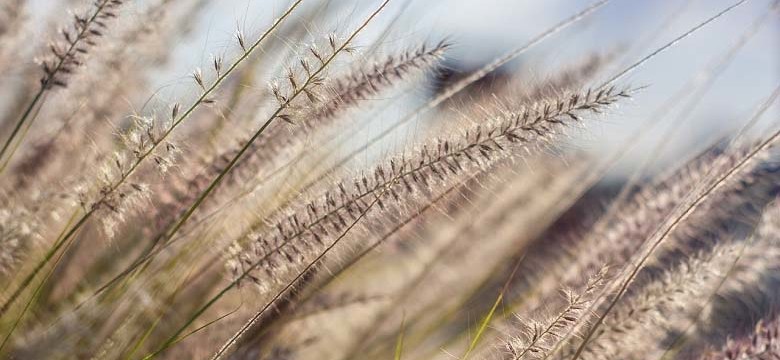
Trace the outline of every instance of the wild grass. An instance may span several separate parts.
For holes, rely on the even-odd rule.
[[[780,278],[778,172],[775,146],[780,135],[776,119],[757,136],[754,131],[775,105],[780,87],[757,102],[751,115],[730,120],[743,126],[678,157],[680,163],[651,168],[720,76],[761,29],[776,21],[780,1],[750,3],[762,12],[737,38],[658,108],[626,138],[603,138],[616,146],[607,154],[584,151],[583,137],[599,137],[597,128],[624,121],[623,108],[645,108],[642,95],[654,85],[631,83],[630,76],[689,41],[746,6],[748,0],[736,1],[650,47],[654,33],[632,45],[609,43],[551,70],[539,50],[573,27],[583,25],[617,1],[602,0],[586,5],[473,70],[452,69],[455,51],[468,46],[455,37],[414,40],[396,22],[407,8],[386,0],[348,6],[332,1],[292,0],[280,8],[268,5],[268,22],[239,26],[219,53],[208,56],[175,87],[156,81],[194,56],[191,48],[181,54],[177,46],[195,36],[200,14],[225,5],[211,0],[188,2],[175,0],[67,2],[73,13],[40,13],[32,1],[14,0],[0,6],[0,68],[17,79],[2,83],[0,171],[0,356],[11,359],[513,359],[767,359],[780,357],[777,311]],[[624,155],[666,118],[674,120],[650,154],[616,184],[607,177]],[[519,59],[549,74],[536,80],[507,66]],[[599,191],[612,183],[608,196]],[[44,30],[44,39],[29,35]],[[675,13],[664,24],[678,21]]]

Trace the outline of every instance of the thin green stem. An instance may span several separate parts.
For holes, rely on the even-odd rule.
[[[499,293],[492,307],[482,321],[475,336],[470,343],[466,351],[461,360],[466,360],[469,356],[476,348],[479,342],[495,314],[498,307],[502,302],[505,295],[517,272],[522,262],[522,257],[516,261],[516,262],[511,273],[510,274]]]
[[[25,123],[35,107],[43,96],[43,95],[46,90],[44,87],[41,87],[26,108],[20,119],[17,122],[9,137],[4,144],[0,153],[0,161],[4,162],[0,167],[0,175],[4,171],[7,165],[10,161],[11,154],[8,159],[4,161],[2,159],[5,157],[6,152],[13,142],[13,141],[22,127]]]
[[[394,360],[401,360],[402,358],[404,344],[405,326],[405,314],[403,314],[396,343],[394,355]]]

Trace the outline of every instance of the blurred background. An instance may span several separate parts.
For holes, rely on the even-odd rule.
[[[780,79],[780,18],[776,11],[770,14],[774,0],[752,0],[736,9],[647,63],[624,79],[621,84],[637,87],[646,86],[636,97],[633,104],[620,109],[619,123],[609,120],[590,126],[572,145],[586,151],[609,153],[619,148],[631,151],[616,168],[619,173],[630,171],[647,152],[655,153],[652,164],[666,164],[683,154],[701,149],[719,138],[735,132],[750,116],[759,103],[771,93]],[[503,54],[525,44],[535,36],[589,5],[587,0],[559,0],[541,1],[519,0],[393,0],[386,11],[356,42],[368,44],[379,37],[382,48],[391,48],[417,41],[437,42],[445,37],[453,43],[440,79],[431,79],[429,88],[416,91],[433,93],[448,81],[475,70]],[[484,88],[501,79],[513,77],[530,83],[543,80],[560,69],[576,65],[589,56],[604,56],[612,58],[608,67],[600,72],[598,79],[605,79],[732,4],[732,0],[686,0],[640,1],[614,0],[594,15],[546,40],[477,85]],[[223,54],[234,48],[236,30],[253,35],[290,3],[282,0],[226,0],[204,3],[187,24],[188,36],[176,45],[174,61],[168,61],[153,79],[160,92],[171,98],[183,91],[191,91],[189,75],[194,67],[207,67],[214,54]],[[309,2],[309,13],[329,12],[334,15],[327,22],[311,21],[308,30],[313,34],[342,33],[380,2],[364,0],[331,0]],[[33,14],[44,20],[48,13],[62,11],[81,5],[77,1],[37,0]],[[411,124],[396,131],[390,143],[405,143],[426,120],[418,119]],[[642,131],[641,141],[628,150],[620,144],[637,131]],[[760,121],[776,121],[780,111],[774,105]],[[45,37],[48,27],[41,21],[33,32]],[[389,109],[382,116],[404,115],[404,109]],[[360,56],[368,58],[374,49],[358,47]],[[366,132],[378,132],[384,125],[368,124]],[[15,74],[1,74],[0,79],[11,80]],[[760,123],[751,130],[759,133],[764,127]],[[20,64],[19,69],[35,64]],[[672,123],[675,131],[667,130]]]

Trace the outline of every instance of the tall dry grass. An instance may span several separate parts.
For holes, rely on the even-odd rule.
[[[777,311],[780,205],[775,145],[780,134],[776,123],[756,139],[747,136],[776,102],[780,89],[759,100],[751,116],[733,121],[746,124],[661,172],[650,168],[678,128],[670,127],[653,152],[618,186],[603,193],[606,173],[652,128],[679,108],[675,124],[682,124],[749,40],[776,18],[780,2],[776,1],[703,69],[606,156],[575,150],[577,139],[601,121],[620,122],[622,106],[644,107],[635,97],[649,89],[626,78],[748,2],[738,1],[651,48],[648,39],[576,59],[539,80],[507,69],[508,62],[533,56],[532,49],[613,4],[608,0],[590,3],[481,67],[465,73],[451,68],[451,49],[461,46],[456,39],[392,42],[394,1],[375,1],[350,10],[347,22],[339,5],[329,1],[293,0],[254,32],[240,25],[227,48],[187,75],[186,84],[167,91],[155,80],[183,59],[176,46],[193,36],[197,18],[213,1],[151,0],[139,3],[121,0],[72,1],[69,16],[54,10],[42,23],[31,1],[12,0],[0,5],[0,67],[18,78],[3,83],[0,164],[0,355],[16,359],[255,359],[770,359],[780,357]],[[418,126],[394,148],[390,137],[414,121]],[[48,38],[29,37],[41,27]]]

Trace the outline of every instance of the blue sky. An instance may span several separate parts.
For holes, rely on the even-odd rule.
[[[362,41],[375,37],[383,27],[381,23],[397,18],[383,44],[391,48],[422,40],[437,41],[445,36],[456,44],[449,56],[458,63],[476,67],[510,49],[519,46],[557,22],[589,5],[591,0],[392,0],[377,24],[372,24]],[[628,63],[653,50],[731,4],[736,0],[615,0],[586,21],[551,38],[510,65],[542,77],[593,52],[603,52],[626,46],[633,50],[621,62]],[[650,62],[624,80],[624,85],[647,86],[631,105],[621,108],[618,114],[589,129],[576,145],[584,150],[606,151],[639,124],[703,68],[730,48],[756,18],[767,11],[772,0],[752,0]],[[780,82],[780,15],[776,14],[738,55],[726,71],[709,90],[690,117],[678,126],[678,133],[669,146],[669,159],[681,151],[703,146],[710,140],[739,126],[760,100],[768,95]],[[207,66],[211,54],[224,52],[234,46],[233,34],[238,25],[251,35],[262,29],[289,4],[287,0],[217,0],[196,20],[196,31],[189,43],[177,50],[175,66],[167,69],[159,79],[159,85],[183,82],[194,67]],[[349,29],[371,9],[379,4],[380,0],[306,0],[313,4],[327,3],[335,15],[333,23],[310,25],[313,33]],[[639,153],[649,151],[660,136],[658,131],[642,137],[645,141],[639,148]],[[780,107],[774,105],[762,124],[780,124]],[[36,0],[44,8],[49,1]],[[658,121],[674,121],[673,116]]]

